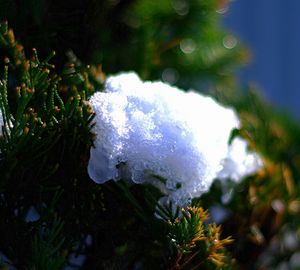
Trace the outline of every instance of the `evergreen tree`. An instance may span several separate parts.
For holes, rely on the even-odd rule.
[[[220,25],[220,15],[228,1],[212,0],[162,0],[158,2],[148,0],[66,1],[34,1],[0,0],[0,54],[2,61],[0,72],[0,107],[2,124],[0,142],[0,269],[64,269],[68,266],[74,269],[274,269],[284,264],[293,269],[299,268],[300,156],[300,128],[290,117],[274,110],[261,98],[255,89],[239,89],[234,72],[247,58],[248,52]],[[131,70],[135,71],[145,80],[162,80],[185,89],[192,88],[209,93],[224,104],[236,108],[242,123],[241,128],[233,130],[232,137],[243,137],[252,149],[261,155],[264,165],[260,171],[247,177],[241,182],[228,181],[225,187],[216,179],[208,192],[193,200],[189,207],[179,209],[171,203],[163,206],[156,203],[162,195],[160,190],[149,184],[133,185],[124,180],[110,181],[100,185],[91,180],[87,171],[91,148],[94,144],[96,135],[93,131],[95,114],[89,104],[89,99],[95,92],[103,90],[106,75]],[[215,224],[217,211],[221,211],[224,218]]]

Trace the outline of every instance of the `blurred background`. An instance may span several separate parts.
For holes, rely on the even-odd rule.
[[[107,74],[125,70],[135,70],[145,79],[162,79],[186,89],[193,87],[202,90],[213,88],[234,88],[228,81],[234,69],[238,72],[240,81],[244,85],[253,82],[261,91],[269,102],[275,106],[292,114],[298,119],[300,118],[299,93],[300,78],[298,69],[300,41],[299,27],[300,23],[300,2],[295,0],[286,1],[274,0],[253,0],[249,1],[237,0],[199,1],[174,0],[165,2],[158,7],[149,1],[120,0],[94,1],[87,1],[30,0],[26,1],[0,0],[0,20],[7,19],[15,31],[17,39],[21,40],[26,48],[37,47],[42,58],[52,50],[56,50],[57,56],[53,61],[59,66],[66,61],[65,52],[70,49],[85,63],[95,62],[101,63]],[[215,24],[218,19],[214,17],[210,2],[217,2],[219,7],[218,13],[223,15],[224,32]],[[251,62],[240,69],[239,64],[247,58],[240,48],[249,47],[251,54]],[[211,20],[206,20],[202,10],[209,10]],[[227,30],[233,33],[235,38],[229,35],[223,39]],[[132,55],[136,58],[133,64]],[[148,54],[142,53],[147,49]],[[224,47],[221,47],[222,38]],[[179,39],[180,49],[177,43]]]
[[[239,71],[239,77],[242,83],[254,82],[258,86],[265,96],[267,100],[277,107],[278,106],[282,109],[291,113],[298,119],[300,118],[300,108],[299,104],[300,94],[299,88],[300,82],[300,72],[299,68],[300,58],[300,18],[299,14],[300,8],[300,2],[293,0],[289,1],[271,0],[254,0],[248,1],[236,0],[232,0],[228,10],[224,10],[224,23],[226,27],[236,35],[238,39],[246,45],[250,49],[252,57],[250,64]]]

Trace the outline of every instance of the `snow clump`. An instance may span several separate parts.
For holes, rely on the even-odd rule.
[[[208,191],[215,178],[225,179],[230,178],[236,181],[247,175],[255,172],[263,165],[259,155],[247,151],[247,142],[239,138],[235,138],[231,145],[227,145],[233,128],[239,128],[240,124],[238,117],[232,109],[224,107],[211,98],[192,91],[186,92],[161,82],[142,82],[135,73],[122,73],[107,79],[104,92],[97,92],[90,99],[90,104],[95,113],[95,125],[92,131],[96,133],[95,147],[91,149],[88,171],[91,178],[98,183],[103,183],[112,179],[116,181],[122,178],[138,184],[147,182],[156,186],[166,195],[163,199],[181,206],[187,205],[193,197],[197,197]]]

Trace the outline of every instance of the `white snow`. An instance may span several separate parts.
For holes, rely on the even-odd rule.
[[[104,92],[97,92],[90,98],[90,105],[96,113],[94,131],[96,133],[95,148],[91,148],[91,152],[88,170],[90,176],[96,183],[103,183],[112,179],[117,181],[122,178],[138,184],[148,182],[158,187],[167,196],[162,200],[170,200],[179,205],[186,205],[192,198],[197,197],[208,191],[214,179],[218,177],[222,179],[231,178],[236,181],[249,174],[253,173],[262,166],[261,158],[255,153],[248,152],[246,142],[239,138],[234,139],[232,145],[227,145],[232,129],[239,128],[239,120],[233,109],[224,107],[211,98],[191,91],[186,92],[161,82],[142,82],[135,73],[122,73],[107,79]],[[162,177],[165,181],[159,181],[156,176]]]
[[[225,179],[229,178],[237,182],[245,176],[250,175],[254,173],[263,166],[262,160],[258,154],[254,152],[249,152],[247,149],[248,146],[246,141],[236,136],[228,148],[228,153],[226,158],[222,160],[223,168],[219,173],[217,177],[220,179]]]
[[[3,119],[2,111],[0,109],[0,136],[2,136],[2,129],[4,124]]]
[[[4,135],[3,134],[3,129],[4,125],[3,114],[0,108],[0,136]],[[13,123],[12,121],[8,121],[10,122],[6,123],[6,127],[5,125],[7,131],[10,132],[9,130],[13,128]]]

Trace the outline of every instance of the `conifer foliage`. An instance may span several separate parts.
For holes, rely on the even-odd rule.
[[[33,269],[37,270],[82,269],[273,269],[284,266],[288,269],[298,269],[300,258],[299,232],[300,194],[299,188],[300,166],[300,127],[288,116],[277,112],[264,102],[254,88],[243,92],[238,88],[233,71],[247,59],[247,54],[234,37],[219,25],[220,14],[226,9],[227,1],[213,0],[163,0],[158,3],[149,0],[93,1],[34,1],[0,0],[0,110],[0,269]],[[95,114],[88,102],[95,92],[105,89],[106,74],[128,71],[135,71],[143,79],[164,81],[186,89],[193,87],[197,90],[209,92],[220,102],[236,109],[242,124],[232,131],[229,145],[236,137],[246,140],[250,149],[260,155],[263,164],[258,171],[248,174],[238,184],[232,179],[215,180],[208,191],[181,208],[172,202],[158,203],[164,195],[163,190],[147,183],[136,185],[125,179],[97,184],[90,179],[87,170],[91,148],[102,135],[94,134]],[[159,184],[167,180],[158,175],[153,175]],[[125,165],[121,161],[117,169]]]

